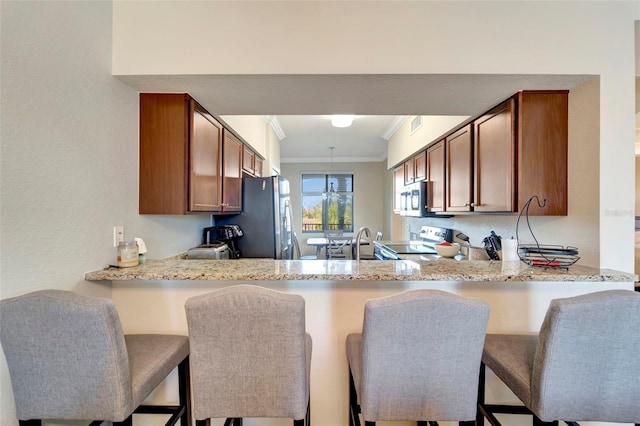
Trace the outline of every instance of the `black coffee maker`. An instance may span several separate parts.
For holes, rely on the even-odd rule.
[[[238,225],[231,224],[229,225],[222,225],[204,228],[202,239],[202,244],[207,245],[219,243],[224,243],[229,247],[231,260],[240,258],[240,253],[236,246],[236,240],[242,237],[244,233]]]

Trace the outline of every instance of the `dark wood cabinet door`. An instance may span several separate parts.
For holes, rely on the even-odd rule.
[[[459,211],[472,211],[472,130],[471,125],[468,125],[446,137],[445,141],[446,149],[446,205],[445,210],[450,212]]]
[[[263,159],[258,156],[249,146],[243,144],[242,165],[242,170],[243,172],[255,177],[261,177],[262,175]]]
[[[263,159],[259,157],[256,155],[254,160],[255,164],[254,169],[255,167],[255,176],[258,177],[262,177],[263,173],[262,174],[263,164]]]
[[[190,165],[189,169],[190,195],[189,199],[190,211],[197,212],[215,212],[222,210],[222,189],[220,177],[221,173],[221,148],[222,126],[201,107],[196,103],[192,101],[190,147]]]
[[[186,213],[188,209],[188,174],[185,166],[188,162],[189,108],[189,98],[183,94],[157,94],[141,93],[139,99],[139,214],[166,214],[181,215]]]
[[[229,212],[242,211],[242,165],[243,143],[232,134],[228,130],[224,129],[223,146],[223,171],[222,175],[223,183],[223,189],[222,200],[223,211]]]
[[[402,205],[401,203],[402,193],[404,186],[404,164],[402,164],[395,168],[393,172],[393,209],[394,213],[400,213]]]
[[[431,212],[440,212],[445,211],[445,195],[446,191],[445,182],[445,141],[439,141],[428,148],[426,152],[426,178],[429,183],[428,190],[427,210]]]
[[[540,209],[535,202],[530,205],[529,215],[568,215],[568,90],[557,91],[525,91],[517,94],[518,109],[517,142],[518,170],[518,197],[517,206],[520,210],[532,195],[537,195],[541,202],[546,199],[546,206]]]
[[[404,162],[404,185],[406,185],[410,184],[414,182],[414,163],[413,159],[410,159]]]
[[[505,102],[474,121],[474,172],[475,178],[473,210],[477,212],[512,212],[516,210],[515,203],[515,102],[512,98]]]
[[[244,145],[243,149],[242,164],[242,170],[254,176],[255,161],[255,157],[256,158],[255,154],[248,146]]]
[[[422,181],[426,179],[426,151],[424,151],[413,157],[414,167],[414,181],[417,182]]]

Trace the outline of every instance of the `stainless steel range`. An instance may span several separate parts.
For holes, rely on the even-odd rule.
[[[374,255],[377,260],[402,260],[402,255],[413,254],[436,254],[434,246],[445,241],[452,242],[457,231],[452,229],[428,226],[423,226],[419,235],[419,240],[403,241],[374,241]]]

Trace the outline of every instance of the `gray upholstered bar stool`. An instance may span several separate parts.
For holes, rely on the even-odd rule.
[[[347,339],[347,351],[350,373],[350,425],[360,425],[360,412],[366,425],[373,425],[377,421],[417,421],[419,425],[435,424],[439,421],[458,421],[462,424],[474,424],[477,404],[477,388],[482,350],[490,309],[485,302],[435,290],[414,290],[383,298],[368,300],[365,305],[363,329],[361,334],[348,334]]]
[[[174,425],[179,419],[182,425],[190,425],[188,338],[184,336],[162,335],[124,335],[115,306],[110,299],[89,297],[63,290],[44,290],[0,301],[0,338],[7,361],[15,398],[17,416],[21,425],[41,425],[41,419],[70,420],[94,420],[91,425],[98,425],[106,420],[118,425],[132,425],[132,413],[172,414],[166,425]],[[180,405],[160,406],[140,405],[147,397],[177,366],[179,373]]]
[[[221,289],[210,293],[188,299],[185,305],[190,340],[194,409],[194,415],[197,425],[204,426],[210,418],[227,418],[227,424],[241,425],[243,417],[292,418],[294,425],[309,425],[309,379],[311,356],[311,337],[305,332],[305,301],[301,296],[250,285],[239,285]]]
[[[628,290],[610,290],[552,301],[538,335],[504,335],[490,334],[486,336],[480,384],[478,424],[486,417],[492,425],[501,425],[494,413],[530,414],[534,415],[534,425],[566,423],[575,426],[577,421],[591,421],[640,423],[640,365],[638,358],[640,351],[640,293]],[[484,380],[485,364],[515,393],[525,406],[484,404]]]

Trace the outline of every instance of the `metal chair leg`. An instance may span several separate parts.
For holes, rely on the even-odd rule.
[[[349,368],[349,386],[350,384],[349,393],[349,426],[361,426],[359,416],[360,412],[360,408],[357,403],[357,390],[356,390],[352,372],[350,365]]]
[[[180,417],[181,425],[184,426],[192,424],[191,399],[190,369],[189,358],[188,355],[178,366],[179,394],[179,399],[180,405],[184,410],[182,416]]]

